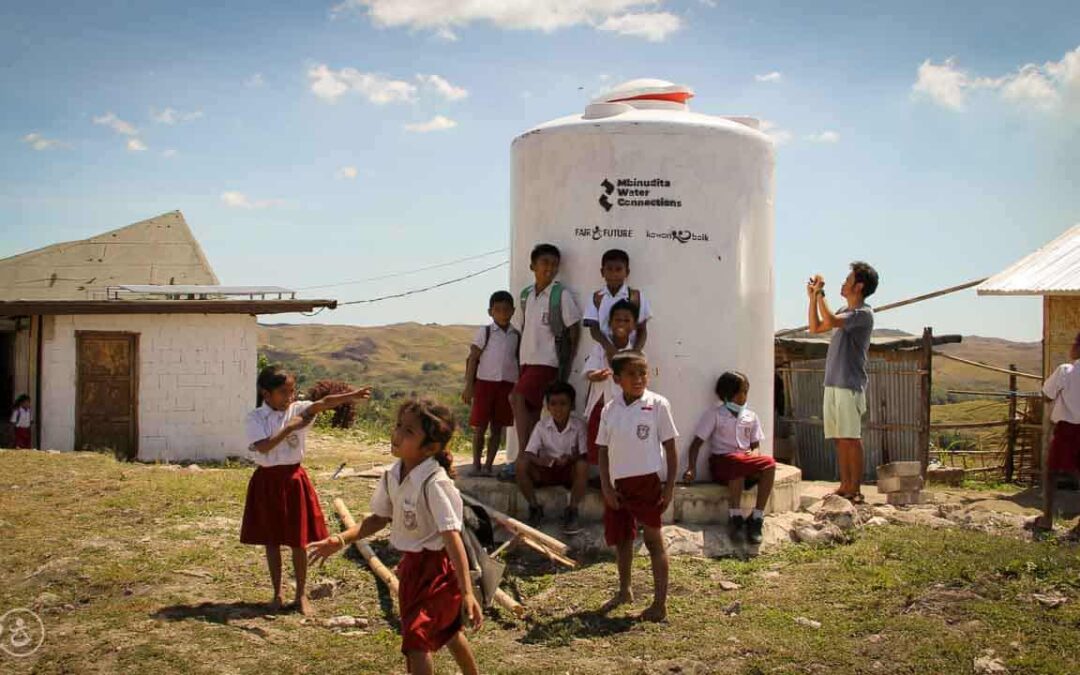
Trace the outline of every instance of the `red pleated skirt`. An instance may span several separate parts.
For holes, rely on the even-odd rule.
[[[243,544],[288,546],[301,548],[312,542],[327,538],[329,534],[316,491],[306,472],[300,464],[257,467],[249,482],[240,537]]]
[[[462,629],[461,605],[462,596],[453,566],[445,550],[425,550],[420,552],[406,552],[398,565],[396,572],[400,581],[399,594],[403,654],[413,651],[436,652]]]

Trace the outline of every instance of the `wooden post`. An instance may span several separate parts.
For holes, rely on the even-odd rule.
[[[919,433],[919,459],[921,466],[921,474],[925,479],[929,458],[931,414],[932,373],[933,361],[933,337],[932,328],[925,327],[922,338],[922,349],[921,368],[924,372],[921,381],[921,392],[922,418]]]
[[[530,539],[561,555],[566,555],[569,550],[569,546],[560,541],[513,518],[485,504],[465,493],[461,493],[462,499],[468,504],[484,508],[492,519],[501,526],[516,535],[520,535],[524,539]]]
[[[1018,377],[1014,374],[1009,376],[1008,421],[1009,421],[1005,462],[1005,480],[1011,483],[1014,479],[1016,446],[1018,435],[1017,418],[1017,395]],[[1016,371],[1016,364],[1009,364],[1009,370]]]

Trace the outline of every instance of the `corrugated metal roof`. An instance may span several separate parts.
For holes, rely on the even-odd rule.
[[[1022,259],[977,287],[978,295],[1043,295],[1080,294],[1080,224],[1077,224],[1050,243]]]
[[[84,240],[60,243],[0,260],[0,300],[76,300],[105,299],[108,287],[123,284],[218,284],[218,280],[180,212],[174,211]]]

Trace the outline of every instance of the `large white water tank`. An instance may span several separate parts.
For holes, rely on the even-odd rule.
[[[512,226],[511,285],[515,294],[532,282],[529,253],[535,244],[548,241],[563,251],[559,280],[569,287],[582,307],[602,285],[601,256],[609,248],[625,249],[631,258],[630,286],[645,291],[654,311],[645,350],[651,365],[651,388],[670,399],[679,433],[680,473],[685,469],[687,450],[698,417],[716,401],[713,391],[717,377],[728,368],[745,372],[751,383],[749,404],[760,416],[766,435],[761,451],[771,455],[773,430],[774,146],[752,118],[710,116],[689,111],[686,101],[694,94],[690,88],[658,80],[633,80],[599,97],[582,112],[542,124],[517,137],[512,144]],[[593,344],[585,329],[571,379],[579,391],[579,413],[583,411],[587,385],[582,374],[583,361]],[[704,451],[698,467],[699,479],[709,477]]]

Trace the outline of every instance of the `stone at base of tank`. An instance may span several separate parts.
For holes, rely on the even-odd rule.
[[[677,523],[702,524],[727,522],[729,504],[727,486],[710,483],[697,483],[692,485],[679,484],[676,488],[673,503],[663,515],[664,524]],[[467,476],[468,464],[459,465],[456,483],[459,489],[489,506],[523,521],[528,517],[527,504],[515,483],[498,481],[493,478]],[[797,511],[800,503],[801,470],[793,466],[778,463],[773,492],[764,512],[768,514]],[[536,490],[538,501],[543,505],[547,519],[557,523],[568,503],[570,493],[563,487],[547,487]],[[590,487],[579,505],[579,516],[583,522],[602,522],[604,504],[599,489]],[[741,508],[752,509],[757,495],[756,488],[743,491]]]
[[[920,491],[914,491],[912,492],[894,492],[886,494],[886,500],[888,504],[895,506],[901,506],[922,504],[931,501],[925,494]]]

